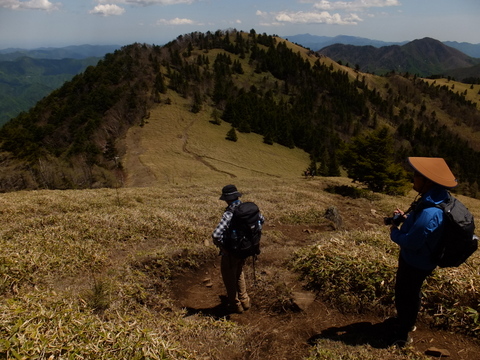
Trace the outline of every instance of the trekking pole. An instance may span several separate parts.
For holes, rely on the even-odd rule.
[[[119,192],[118,187],[119,189],[118,171],[119,173],[119,162],[118,164],[119,157],[117,156],[114,157],[116,169],[115,175],[116,179],[115,184],[116,193],[118,205],[119,206],[121,205],[120,201]]]
[[[253,282],[255,288],[256,286],[256,276],[255,267],[255,263],[257,256],[258,255],[254,255],[252,258],[253,275]]]

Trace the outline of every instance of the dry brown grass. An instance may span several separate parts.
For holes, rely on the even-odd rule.
[[[192,316],[186,318],[181,310],[176,310],[171,297],[170,280],[173,275],[188,269],[194,269],[207,259],[216,258],[216,248],[205,243],[222,212],[224,203],[218,200],[219,192],[225,181],[216,180],[199,184],[181,185],[170,184],[160,187],[109,189],[74,191],[41,191],[0,194],[1,223],[0,228],[0,288],[2,295],[0,302],[0,354],[7,357],[68,358],[78,356],[109,359],[128,358],[171,359],[213,357],[219,347],[241,349],[246,328],[229,320],[215,321],[208,317]],[[268,178],[235,179],[235,183],[244,194],[243,200],[253,200],[261,206],[269,224],[308,224],[325,222],[320,216],[327,207],[337,205],[348,226],[378,223],[383,210],[399,203],[404,206],[411,199],[380,196],[375,200],[345,198],[321,190],[330,184],[349,183],[346,179],[274,179]],[[324,235],[320,233],[311,235],[321,256],[342,256],[348,253],[350,265],[361,264],[364,274],[368,273],[370,265],[382,263],[393,272],[395,264],[395,252],[388,240],[387,229],[371,225],[370,230],[340,231]],[[479,286],[479,275],[467,268],[441,271],[440,283],[454,283],[456,291]],[[273,227],[265,236],[268,242],[283,242]],[[317,358],[333,359],[338,357],[323,357],[322,351],[329,351],[334,354],[341,350],[317,349]],[[370,353],[359,358],[375,358],[378,353],[371,349],[360,351]],[[201,342],[193,353],[192,340]],[[468,203],[478,209],[477,202],[471,199]],[[302,250],[308,254],[311,247]]]
[[[445,78],[435,79],[436,80],[428,79],[424,79],[430,84],[435,84],[438,86],[447,86],[451,90],[458,93],[462,94],[466,92],[466,99],[478,104],[477,105],[478,109],[480,106],[480,85],[477,84],[475,85],[468,84],[456,81],[449,80]]]
[[[126,163],[127,172],[135,174],[144,164],[153,175],[146,180],[146,185],[159,184],[187,184],[198,183],[207,180],[228,181],[238,178],[266,177],[277,178],[296,178],[308,167],[309,159],[308,154],[298,149],[290,149],[277,144],[271,145],[264,144],[260,135],[238,133],[238,142],[232,142],[224,139],[231,126],[223,121],[221,125],[210,124],[212,109],[207,107],[197,114],[186,111],[191,105],[189,101],[176,94],[172,93],[168,95],[172,101],[171,105],[162,104],[153,109],[147,124],[142,128],[134,128],[130,130],[128,143],[132,144],[128,153]],[[141,180],[134,176],[138,186]],[[133,137],[141,139],[134,142]]]

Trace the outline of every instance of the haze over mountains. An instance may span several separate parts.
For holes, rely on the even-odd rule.
[[[322,37],[306,34],[287,37],[288,40],[297,43],[332,59],[357,68],[362,71],[380,74],[384,74],[391,71],[406,72],[424,77],[439,75],[446,77],[450,76],[460,80],[480,77],[480,68],[475,66],[480,63],[480,44],[475,44],[452,42],[443,42],[430,38],[426,38],[400,43],[380,41],[357,37],[348,36]]]
[[[359,46],[373,46],[378,48],[381,47],[393,45],[403,45],[411,41],[395,42],[388,42],[359,37],[343,35],[339,35],[334,37],[323,36],[319,36],[308,34],[300,34],[296,35],[283,37],[295,43],[297,43],[314,51],[318,51],[325,47],[335,44],[339,44]],[[472,57],[480,58],[480,44],[473,44],[465,42],[448,41],[444,41],[443,44],[456,49]]]
[[[480,78],[480,74],[475,66],[480,63],[480,59],[474,58],[467,55],[458,50],[448,46],[435,39],[425,38],[424,39],[412,41],[403,45],[393,45],[376,48],[372,46],[360,46],[337,44],[331,45],[321,49],[318,53],[331,58],[337,61],[341,61],[364,71],[379,74],[383,74],[393,71],[403,73],[407,72],[413,74],[423,77],[438,75],[446,77],[449,76],[449,71],[456,69],[462,69],[471,68],[467,77],[476,77]],[[463,81],[463,78],[458,80]]]
[[[82,59],[90,57],[102,57],[107,53],[113,52],[122,47],[119,45],[90,45],[87,44],[83,45],[79,45],[63,47],[52,47],[44,48],[46,47],[32,49],[10,48],[0,50],[0,61],[13,61],[21,57],[28,57],[38,59]]]
[[[89,45],[71,46],[59,48],[17,49],[8,49],[0,50],[0,126],[12,118],[34,106],[42,98],[61,86],[76,75],[84,71],[88,66],[95,65],[105,54],[110,53],[121,47],[116,45],[97,46]]]

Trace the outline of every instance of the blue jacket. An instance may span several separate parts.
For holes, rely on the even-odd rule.
[[[410,212],[400,229],[393,229],[391,232],[391,240],[400,245],[400,256],[411,266],[425,270],[432,270],[437,266],[432,260],[432,252],[438,243],[443,231],[443,211],[433,206],[448,200],[449,195],[447,190],[440,186],[435,186],[421,197],[419,203],[416,208],[420,210]]]

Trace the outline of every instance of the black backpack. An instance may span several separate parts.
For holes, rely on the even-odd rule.
[[[457,199],[450,195],[448,201],[434,206],[444,211],[444,232],[437,247],[433,250],[432,255],[435,263],[441,268],[452,267],[457,267],[464,263],[478,248],[478,238],[474,234],[475,227],[474,218],[470,211]]]
[[[224,239],[224,247],[233,255],[239,258],[243,259],[260,254],[260,241],[262,233],[262,228],[259,208],[254,202],[243,202],[234,209],[232,219]]]

